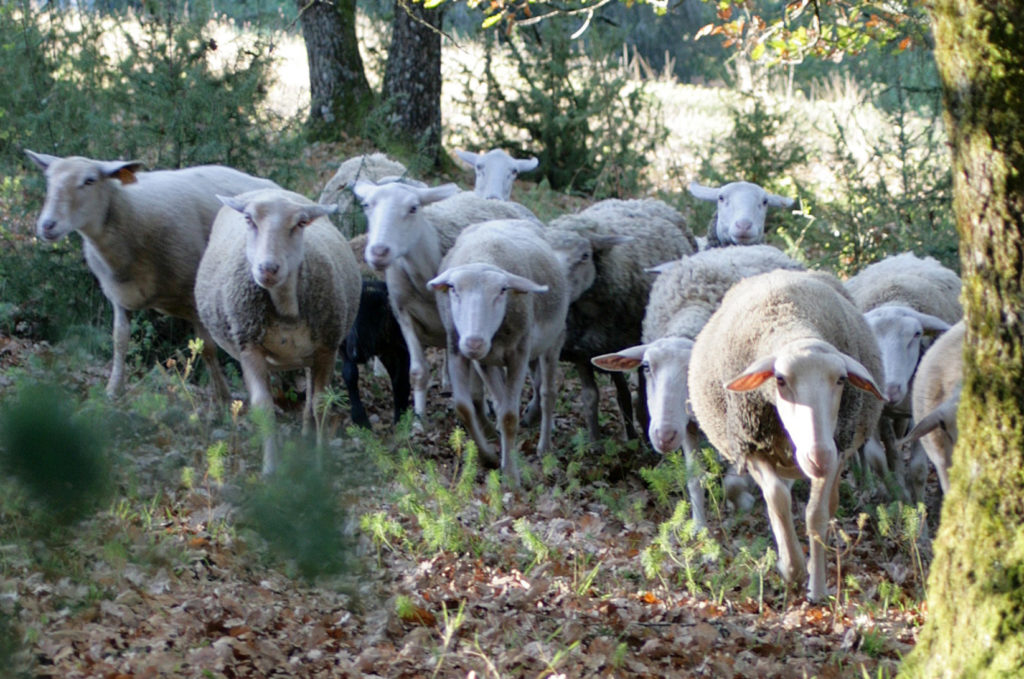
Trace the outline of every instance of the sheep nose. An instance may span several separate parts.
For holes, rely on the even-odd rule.
[[[734,226],[737,232],[741,234],[746,234],[750,232],[752,228],[752,221],[749,219],[742,219],[736,221]]]
[[[376,244],[371,246],[369,250],[371,255],[375,258],[380,259],[384,258],[388,256],[390,252],[390,248],[386,245],[380,244]]]
[[[259,264],[259,270],[261,274],[270,275],[277,274],[280,269],[279,263],[267,261]]]
[[[886,397],[889,402],[895,404],[903,400],[904,394],[903,387],[899,384],[892,383],[886,385]]]
[[[51,240],[53,231],[56,229],[57,224],[56,220],[52,218],[48,218],[39,222],[37,226],[37,233],[39,237],[46,240]]]
[[[651,441],[657,450],[662,453],[666,454],[678,449],[680,445],[680,439],[679,430],[673,427],[655,427],[651,435]]]
[[[478,336],[463,337],[460,344],[463,354],[472,359],[478,359],[483,357],[486,352],[486,342],[482,337]]]

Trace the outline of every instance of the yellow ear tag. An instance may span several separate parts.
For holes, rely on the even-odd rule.
[[[122,168],[113,175],[124,185],[136,183],[137,179],[134,172],[126,168]]]

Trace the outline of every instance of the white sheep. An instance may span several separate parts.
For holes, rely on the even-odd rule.
[[[515,203],[485,199],[468,192],[461,192],[453,183],[426,189],[398,183],[379,185],[359,179],[353,186],[353,192],[362,203],[368,219],[368,231],[365,260],[377,270],[384,270],[391,304],[410,353],[410,379],[413,391],[414,414],[420,424],[426,416],[426,394],[429,375],[425,346],[446,346],[446,336],[433,293],[426,284],[437,275],[442,258],[463,228],[472,224],[497,219],[516,219],[532,217],[532,213]]]
[[[695,241],[681,214],[663,202],[655,199],[633,200],[608,199],[595,204],[578,213],[561,216],[551,222],[550,229],[575,233],[591,240],[594,281],[571,303],[567,319],[567,333],[560,359],[575,364],[581,381],[583,408],[591,442],[601,437],[598,419],[598,390],[591,357],[640,343],[644,311],[653,280],[646,268],[695,252]],[[637,438],[629,383],[621,373],[613,372],[612,377],[627,436]],[[646,412],[641,399],[640,425],[647,429]],[[535,418],[536,408],[532,406],[527,412],[527,421]],[[575,295],[579,292],[577,280],[570,275]],[[641,375],[641,393],[645,389]]]
[[[716,214],[709,226],[706,242],[706,249],[729,245],[749,245],[765,242],[765,220],[768,207],[792,207],[794,199],[770,193],[756,184],[742,181],[728,183],[718,188],[706,187],[693,180],[689,186],[690,193],[700,200],[716,202],[717,207]]]
[[[959,298],[961,282],[957,274],[930,257],[921,258],[909,252],[888,257],[868,266],[845,283],[845,287],[865,317],[879,344],[885,377],[883,392],[888,401],[880,423],[880,431],[869,440],[864,449],[866,461],[877,473],[891,470],[903,490],[908,491],[913,502],[923,500],[928,463],[920,446],[914,446],[909,469],[905,471],[901,454],[894,442],[895,436],[905,432],[910,413],[910,394],[915,372],[928,341],[948,329],[963,316]]]
[[[780,270],[744,279],[733,287],[697,337],[691,356],[689,379],[692,406],[700,426],[716,449],[727,459],[746,468],[762,490],[779,553],[779,569],[788,582],[796,582],[807,573],[792,517],[790,480],[808,476],[811,487],[806,513],[810,562],[808,597],[815,602],[826,597],[825,550],[828,522],[838,503],[838,479],[845,456],[859,447],[878,420],[882,399],[874,376],[882,373],[877,345],[861,313],[846,296],[840,282],[829,274]]]
[[[698,430],[689,406],[688,369],[695,339],[731,287],[743,278],[778,269],[803,270],[804,266],[768,244],[739,248],[719,248],[700,252],[649,270],[659,274],[653,283],[643,322],[642,344],[593,358],[594,364],[607,370],[632,370],[641,367],[646,376],[647,401],[650,417],[648,436],[655,449],[665,455],[682,447],[690,472],[687,483],[694,520],[700,528],[706,525],[703,492],[697,466]],[[742,495],[744,489],[733,476],[726,476],[727,496],[740,506],[750,503]]]
[[[216,194],[234,194],[259,188],[277,187],[274,183],[222,166],[202,166],[178,170],[141,172],[139,161],[103,161],[79,157],[62,158],[26,150],[26,154],[47,176],[47,195],[36,226],[37,237],[44,242],[56,242],[74,230],[81,234],[86,262],[113,308],[113,364],[106,390],[111,397],[123,392],[130,329],[129,312],[150,309],[191,321],[199,338],[204,341],[202,354],[218,400],[226,403],[231,395],[216,356],[216,347],[197,315],[193,291],[197,267],[204,251],[215,215],[221,206]]]
[[[218,344],[240,363],[253,410],[261,410],[273,422],[274,406],[268,376],[271,371],[305,369],[307,385],[303,424],[307,430],[318,402],[333,373],[338,348],[355,320],[360,296],[360,274],[349,245],[326,216],[336,208],[313,203],[301,195],[280,189],[267,189],[219,199],[225,204],[214,222],[210,242],[199,266],[195,287],[199,315]],[[277,463],[273,433],[265,438],[263,449],[263,474],[274,473]],[[322,430],[317,428],[318,443],[322,443]]]
[[[914,383],[912,395],[913,413],[915,425],[903,442],[910,443],[920,439],[927,454],[936,469],[943,494],[949,493],[949,469],[951,465],[953,448],[957,439],[957,413],[963,378],[963,357],[965,326],[961,320],[935,341],[922,358]]]
[[[377,183],[400,182],[407,183],[423,188],[425,184],[409,176],[407,168],[401,163],[382,153],[363,154],[349,158],[340,164],[339,168],[325,186],[319,197],[318,202],[325,205],[336,205],[338,209],[334,218],[347,238],[352,238],[359,229],[358,209],[350,187],[360,179]]]
[[[446,329],[448,359],[455,409],[483,454],[492,449],[478,420],[472,385],[477,367],[494,402],[500,434],[501,468],[515,486],[520,482],[515,456],[515,439],[518,426],[521,394],[530,365],[536,366],[534,390],[540,394],[541,430],[537,450],[540,455],[550,450],[555,402],[557,361],[565,333],[565,319],[569,301],[569,286],[564,269],[532,222],[519,220],[501,220],[476,224],[464,230],[443,260],[440,274],[428,283],[438,293],[437,304]]]
[[[457,149],[456,153],[467,165],[475,170],[475,193],[485,198],[510,201],[513,184],[519,174],[534,170],[539,162],[537,158],[517,159],[500,149],[494,149],[480,154]]]

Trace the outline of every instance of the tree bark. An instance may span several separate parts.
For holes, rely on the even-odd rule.
[[[296,0],[308,57],[311,103],[307,126],[313,139],[336,140],[353,131],[363,133],[363,120],[374,105],[373,93],[366,78],[355,31],[356,7],[355,0]]]
[[[396,0],[394,14],[392,38],[382,88],[382,97],[387,126],[397,142],[408,147],[409,152],[427,158],[435,167],[441,164],[441,29],[445,4],[431,9],[424,8],[423,3],[410,0]]]
[[[976,0],[937,0],[931,8],[936,40],[936,57],[943,82],[946,117],[952,148],[955,211],[960,238],[966,325],[964,380],[959,417],[959,440],[954,452],[950,492],[945,498],[928,584],[928,619],[917,645],[900,672],[905,677],[1024,677],[1024,42],[1019,31],[1024,24],[1024,3],[987,3]]]

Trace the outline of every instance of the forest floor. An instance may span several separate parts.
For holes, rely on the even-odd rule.
[[[922,564],[913,535],[913,513],[872,500],[846,480],[830,538],[829,601],[808,603],[803,584],[786,588],[774,570],[774,546],[760,497],[748,513],[720,505],[714,478],[708,534],[690,530],[680,458],[660,457],[625,439],[609,385],[603,387],[601,421],[607,441],[595,449],[583,443],[577,381],[570,373],[562,378],[553,454],[537,457],[535,429],[520,432],[525,484],[518,491],[502,486],[496,472],[481,471],[456,432],[455,416],[435,386],[428,399],[432,412],[425,434],[392,425],[388,381],[364,368],[364,395],[375,426],[372,435],[352,430],[343,397],[330,411],[323,473],[300,461],[270,482],[259,479],[259,449],[246,415],[211,415],[207,392],[184,380],[185,357],[132,376],[126,397],[110,403],[102,395],[108,367],[67,343],[57,346],[0,336],[0,393],[8,404],[25,383],[58,379],[106,437],[113,489],[96,512],[58,525],[18,482],[0,478],[0,666],[0,676],[139,678],[150,677],[891,677],[924,622]],[[283,386],[281,430],[295,434],[300,411]],[[806,485],[793,489],[800,534]],[[300,446],[285,453],[304,460]],[[235,374],[235,394],[245,395]]]

